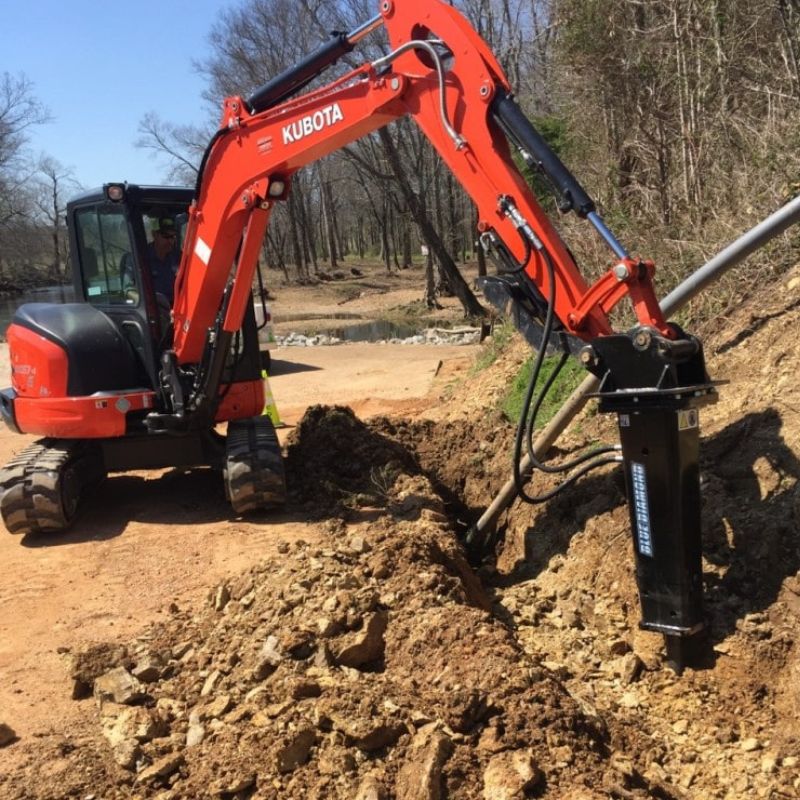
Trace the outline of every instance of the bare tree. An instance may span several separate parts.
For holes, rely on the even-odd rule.
[[[202,156],[211,135],[209,131],[195,126],[174,124],[164,121],[155,112],[148,112],[139,124],[140,136],[135,143],[137,147],[149,150],[155,155],[167,157],[167,180],[188,184],[194,183]]]
[[[35,212],[34,199],[34,187],[31,178],[34,171],[30,164],[27,151],[30,129],[34,126],[44,124],[50,120],[49,113],[33,94],[33,84],[23,75],[13,76],[6,72],[0,75],[0,275],[5,283],[12,286],[16,284],[15,274],[19,265],[27,270],[34,250],[36,237],[31,229],[30,221]]]
[[[42,221],[47,225],[51,242],[51,254],[50,273],[53,281],[62,281],[65,277],[68,260],[68,252],[65,221],[66,195],[74,193],[80,187],[71,168],[65,167],[55,159],[49,156],[43,156],[39,159],[37,171],[37,192],[35,203]]]
[[[49,112],[33,95],[33,84],[23,75],[13,76],[6,72],[0,76],[0,173],[18,165],[18,161],[27,142],[28,131],[33,126],[43,124],[51,120]]]
[[[13,76],[5,71],[0,77],[0,226],[6,225],[30,212],[30,188],[27,181],[30,175],[30,169],[25,159],[28,136],[31,127],[49,122],[51,118],[48,111],[33,95],[33,83],[23,75]]]

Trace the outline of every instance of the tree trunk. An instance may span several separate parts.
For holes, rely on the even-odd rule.
[[[321,211],[324,222],[324,229],[328,250],[330,267],[335,270],[338,266],[337,249],[337,244],[333,225],[332,212],[328,185],[322,175],[321,169],[318,169],[318,173],[320,184]]]
[[[299,202],[300,222],[301,230],[303,241],[303,249],[307,264],[310,261],[313,266],[315,274],[318,270],[318,263],[316,247],[313,231],[313,226],[308,223],[309,214],[306,201],[308,193],[304,191],[298,198]]]
[[[426,308],[431,310],[443,308],[437,301],[434,276],[434,270],[432,250],[429,245],[427,250],[426,259],[426,268],[425,272],[426,278],[424,301]]]
[[[389,229],[387,203],[384,195],[384,204],[379,218],[381,242],[381,255],[387,273],[391,273],[391,262],[389,238]]]
[[[411,233],[408,221],[404,216],[403,220],[402,239],[402,250],[403,254],[402,265],[403,270],[412,266],[412,256]]]
[[[467,316],[483,317],[487,314],[463,278],[422,208],[419,198],[412,188],[401,163],[399,155],[389,134],[385,129],[380,129],[378,133],[391,169],[397,180],[399,188],[412,215],[430,249],[439,261],[440,266],[446,273],[451,285]]]
[[[302,277],[306,274],[305,265],[303,259],[296,217],[295,200],[295,196],[291,193],[287,205],[293,257],[299,276]]]
[[[476,253],[478,268],[478,277],[485,277],[487,274],[486,253],[479,239],[476,248]],[[476,209],[476,229],[477,227],[477,211]]]

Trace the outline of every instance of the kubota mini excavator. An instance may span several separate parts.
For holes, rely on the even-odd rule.
[[[514,100],[508,80],[488,46],[457,11],[442,1],[381,0],[378,15],[349,34],[336,33],[319,49],[247,97],[225,99],[221,125],[205,151],[194,191],[115,184],[73,200],[67,209],[78,304],[21,306],[8,330],[13,386],[2,392],[2,414],[12,429],[45,437],[15,458],[1,473],[3,518],[10,532],[55,532],[71,524],[82,494],[108,472],[148,467],[211,464],[222,468],[228,495],[236,512],[282,503],[285,488],[280,452],[269,418],[260,414],[263,404],[251,291],[260,248],[273,207],[287,198],[295,171],[405,115],[414,119],[477,206],[479,239],[498,265],[498,274],[486,280],[485,294],[537,330],[536,378],[547,347],[576,355],[600,379],[600,410],[617,413],[622,445],[589,452],[550,470],[566,470],[564,486],[600,463],[624,462],[644,628],[664,633],[672,655],[678,661],[685,641],[703,628],[698,457],[698,407],[714,399],[700,342],[664,319],[652,287],[653,263],[629,255],[604,224],[588,194],[548,146]],[[515,164],[511,150],[553,183],[561,210],[588,219],[613,252],[613,266],[591,286],[584,281],[572,257]],[[147,268],[148,222],[168,216],[181,232],[182,253],[170,309]],[[351,70],[319,89],[301,90],[381,26],[389,37],[389,54]],[[631,331],[615,333],[607,317],[612,308],[628,296],[639,322]],[[533,381],[527,397],[532,412],[520,423],[517,451],[531,431],[540,400],[533,401]],[[228,422],[226,441],[213,430],[222,420]],[[520,495],[534,502],[553,495],[529,496],[520,483]]]

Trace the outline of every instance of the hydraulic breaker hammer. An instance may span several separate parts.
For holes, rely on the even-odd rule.
[[[716,400],[716,392],[706,373],[701,343],[695,337],[668,340],[649,328],[640,327],[631,334],[602,337],[584,348],[579,355],[584,365],[602,381],[598,393],[600,411],[617,414],[642,616],[640,627],[665,635],[668,660],[679,673],[695,647],[695,636],[703,630],[700,481],[699,470],[699,407]]]

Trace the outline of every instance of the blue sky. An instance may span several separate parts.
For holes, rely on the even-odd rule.
[[[166,122],[203,124],[211,110],[201,97],[205,81],[193,68],[192,59],[204,59],[208,52],[208,34],[221,8],[234,5],[206,0],[41,0],[35,2],[5,0],[0,11],[0,73],[25,74],[34,84],[34,95],[50,110],[54,122],[32,129],[30,147],[35,155],[43,151],[74,171],[77,180],[87,188],[109,181],[164,183],[165,164],[134,144],[138,137],[138,124],[147,112],[154,111]]]

